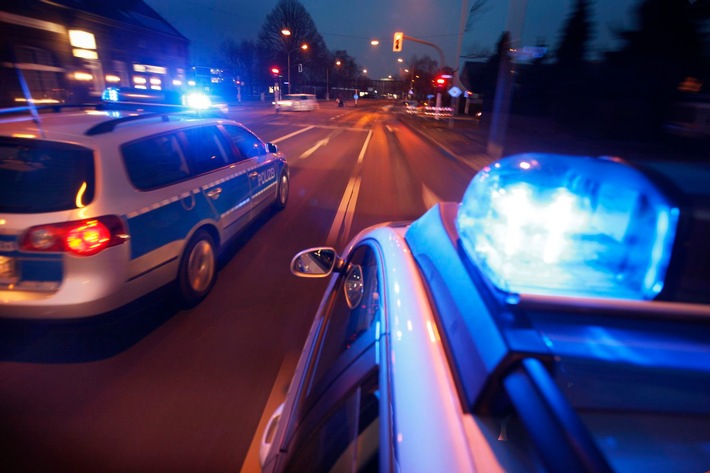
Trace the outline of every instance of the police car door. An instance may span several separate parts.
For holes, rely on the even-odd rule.
[[[251,189],[252,207],[257,212],[268,206],[275,196],[277,186],[278,166],[279,161],[275,159],[272,154],[267,152],[265,144],[255,135],[244,127],[225,125],[225,129],[232,139],[243,159],[249,161],[250,165],[248,175]]]
[[[247,223],[250,209],[250,191],[246,166],[238,161],[229,143],[216,125],[211,125],[185,130],[189,151],[190,164],[193,174],[202,175],[200,182],[200,188],[213,208],[225,238],[229,238],[233,235]]]

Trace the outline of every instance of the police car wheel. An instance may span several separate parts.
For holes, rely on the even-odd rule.
[[[276,209],[280,210],[285,208],[288,200],[289,188],[289,180],[288,176],[286,172],[282,172],[280,176],[279,181],[275,205]]]
[[[217,272],[217,264],[214,240],[205,230],[198,230],[187,245],[181,261],[178,277],[178,284],[179,296],[184,305],[188,307],[196,305],[206,297],[215,283]]]

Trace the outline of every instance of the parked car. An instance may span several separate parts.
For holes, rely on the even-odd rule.
[[[276,109],[282,111],[311,111],[319,108],[319,103],[318,103],[315,95],[309,94],[286,94],[281,99],[276,102]]]
[[[106,313],[173,281],[185,306],[195,305],[207,296],[217,277],[217,256],[223,246],[260,213],[270,208],[283,209],[287,203],[289,187],[289,168],[283,154],[239,123],[227,119],[192,113],[145,113],[88,109],[8,116],[0,121],[0,316],[30,318],[74,318]]]
[[[710,167],[672,162],[633,164],[618,159],[527,154],[501,159],[475,175],[461,203],[439,203],[414,223],[386,223],[361,231],[339,256],[334,248],[320,247],[302,251],[292,261],[292,272],[302,277],[331,277],[299,361],[284,403],[275,411],[261,437],[260,461],[264,472],[372,471],[391,472],[609,472],[707,471],[710,438],[710,280],[708,240],[710,233]]]

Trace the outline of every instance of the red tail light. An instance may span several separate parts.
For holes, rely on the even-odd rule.
[[[118,216],[105,216],[97,218],[47,225],[36,226],[29,229],[23,237],[20,246],[22,251],[47,252],[66,252],[80,256],[90,256],[98,253],[106,248],[118,245],[126,241],[127,236],[123,222]]]

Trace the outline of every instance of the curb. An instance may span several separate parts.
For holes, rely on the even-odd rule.
[[[418,127],[408,122],[409,121],[398,116],[398,121],[417,134],[425,140],[442,151],[451,158],[457,161],[461,164],[475,171],[480,169],[463,157],[454,152]],[[484,153],[481,154],[489,160],[493,161],[489,156]]]

